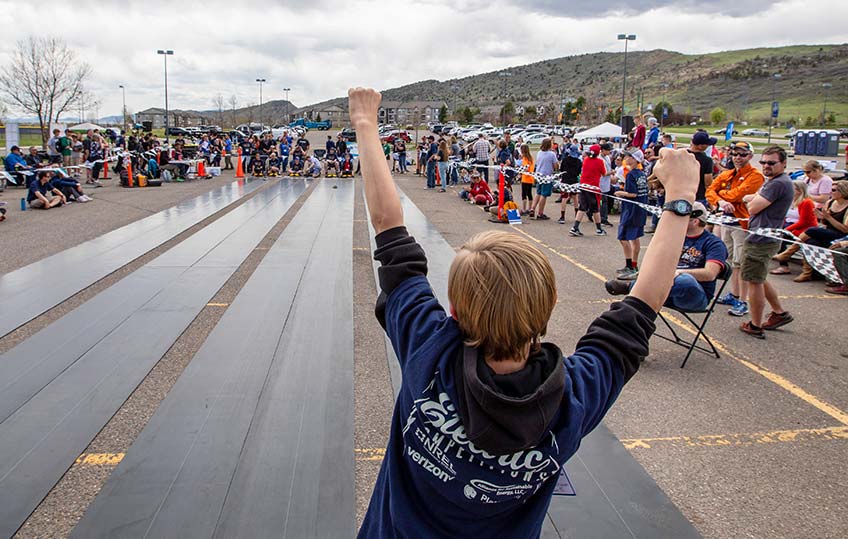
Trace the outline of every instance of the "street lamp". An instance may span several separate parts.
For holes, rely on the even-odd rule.
[[[175,54],[173,50],[157,50],[157,54],[162,55],[164,59],[165,101],[165,140],[167,146],[169,143],[169,115],[168,92],[167,63],[167,56]]]
[[[822,126],[827,126],[827,94],[828,90],[832,87],[832,83],[822,83],[821,85],[823,89],[824,98],[822,118]]]
[[[769,128],[768,140],[768,144],[771,144],[772,129],[774,122],[776,118],[775,110],[776,98],[776,85],[778,80],[780,80],[782,75],[780,73],[776,73],[772,75],[772,110],[770,115]]]
[[[624,110],[626,87],[627,65],[627,60],[628,42],[636,39],[636,35],[630,34],[618,34],[617,39],[625,41],[624,56],[623,84],[622,89],[621,111],[620,118],[620,123],[622,134],[621,142],[623,143],[625,131],[624,118]]]
[[[286,99],[285,109],[286,117],[286,122],[288,123],[290,122],[289,111],[289,94],[290,88],[283,88],[284,93],[285,91]]]
[[[664,119],[666,112],[666,92],[668,88],[669,84],[667,83],[662,83],[663,92],[662,93],[662,101],[660,111],[661,118],[660,121],[660,132],[662,132],[664,127]]]
[[[126,133],[127,128],[126,117],[127,117],[126,108],[125,89],[124,85],[119,85],[119,87],[122,91],[122,102],[123,106],[122,111],[122,122],[123,128]]]
[[[263,83],[268,82],[263,78],[257,78],[256,80],[259,84],[259,104],[260,112],[259,110],[260,127],[264,130],[263,106],[263,100],[262,91]]]

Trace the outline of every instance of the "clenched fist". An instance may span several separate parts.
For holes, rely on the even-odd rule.
[[[667,200],[684,199],[693,202],[700,180],[700,167],[693,154],[684,149],[675,150],[670,148],[663,148],[660,153],[660,158],[654,167],[653,173],[665,188]]]
[[[379,105],[381,101],[381,94],[374,89],[357,87],[349,89],[348,93],[349,97],[349,113],[351,124],[354,129],[358,129],[364,125],[376,125]]]

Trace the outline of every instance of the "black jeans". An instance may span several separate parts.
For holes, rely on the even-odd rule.
[[[485,166],[478,166],[477,169],[482,175],[487,184],[489,181],[489,176],[487,167],[489,163],[488,159],[483,160],[477,158],[476,164]]]

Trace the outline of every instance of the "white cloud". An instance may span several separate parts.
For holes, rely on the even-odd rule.
[[[215,0],[172,2],[157,0],[130,3],[87,0],[49,4],[49,9],[31,9],[20,2],[0,0],[0,12],[13,16],[0,45],[0,62],[4,61],[17,40],[50,29],[68,42],[93,69],[91,86],[101,100],[100,115],[119,114],[121,104],[120,83],[127,87],[127,107],[134,111],[163,104],[163,61],[155,49],[168,47],[176,52],[169,60],[169,100],[172,108],[211,109],[214,94],[238,95],[240,105],[259,102],[257,77],[265,77],[264,100],[283,98],[282,87],[291,87],[290,99],[299,106],[343,95],[350,85],[368,85],[383,89],[427,79],[449,79],[567,55],[622,50],[615,34],[625,32],[638,34],[631,50],[667,49],[690,53],[801,43],[838,43],[845,40],[844,23],[848,10],[839,0],[816,0],[814,8],[803,0],[762,1],[756,0],[603,0],[583,4],[594,11],[553,0],[403,0],[378,2],[373,0],[320,0],[310,3],[249,0],[237,3]]]

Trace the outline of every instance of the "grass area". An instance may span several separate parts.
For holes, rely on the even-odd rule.
[[[704,55],[705,58],[712,60],[713,64],[717,66],[727,65],[753,59],[758,57],[763,58],[788,55],[793,56],[805,54],[814,54],[822,50],[826,51],[832,49],[834,45],[798,45],[772,48],[760,48],[731,51],[725,51]]]
[[[26,148],[32,146],[38,146],[40,147],[42,143],[40,135],[31,135],[25,134],[20,137],[19,147]],[[0,133],[0,154],[5,155],[6,153],[6,146],[5,133]]]

